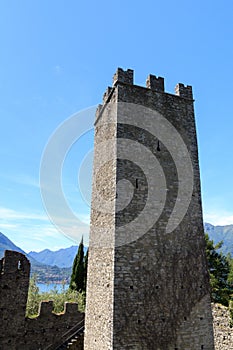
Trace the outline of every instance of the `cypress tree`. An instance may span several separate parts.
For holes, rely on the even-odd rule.
[[[87,277],[88,260],[88,248],[84,259],[84,291],[86,291]]]
[[[83,291],[84,289],[84,255],[83,236],[79,245],[78,251],[75,257],[73,264],[71,278],[70,284],[69,288],[72,290]]]

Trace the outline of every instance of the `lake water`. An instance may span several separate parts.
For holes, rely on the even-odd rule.
[[[51,283],[47,284],[37,283],[38,288],[39,286],[39,291],[42,292],[48,292],[54,289],[55,287],[58,292],[62,292],[63,290],[63,285],[61,284],[57,284]],[[70,285],[66,284],[64,286],[65,290],[67,290],[69,286]]]

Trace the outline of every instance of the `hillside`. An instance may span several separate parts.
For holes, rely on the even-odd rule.
[[[217,226],[207,223],[205,223],[205,232],[209,234],[210,239],[214,241],[215,244],[221,241],[223,241],[223,245],[221,249],[221,250],[225,255],[229,252],[233,258],[233,225]]]
[[[29,256],[35,259],[40,262],[51,266],[55,265],[61,268],[70,267],[73,265],[73,262],[78,250],[78,246],[70,246],[72,247],[60,249],[56,251],[52,251],[48,249],[46,249],[40,252],[36,252],[32,251],[29,254]],[[87,248],[88,247],[84,247],[84,252],[86,255]]]
[[[4,255],[4,251],[7,250],[12,250],[17,251],[25,255],[30,260],[31,264],[32,265],[37,266],[41,265],[41,263],[37,261],[32,257],[31,257],[25,252],[20,248],[17,246],[9,239],[2,233],[0,231],[0,260]]]
[[[59,267],[72,267],[73,261],[78,249],[78,246],[71,246],[71,247],[58,250],[59,251],[53,251],[46,249],[40,252],[30,252],[29,255],[31,257],[42,263],[49,265],[56,265]],[[205,222],[205,232],[209,234],[210,239],[211,239],[215,242],[213,243],[217,243],[223,239],[223,245],[222,250],[224,254],[230,253],[233,257],[233,225],[223,226],[215,226]],[[88,247],[84,247],[85,254]]]
[[[36,259],[25,252],[19,247],[14,244],[11,240],[7,238],[4,234],[0,233],[0,257],[1,259],[4,255],[4,251],[7,250],[12,250],[17,251],[23,254],[30,260],[31,266],[31,274],[35,274],[37,275],[38,283],[61,283],[64,281],[68,284],[71,273],[71,268],[60,268],[57,266],[51,266],[37,261]]]
[[[31,263],[32,269],[31,267],[32,272],[37,274],[40,281],[45,282],[49,282],[53,281],[60,282],[63,280],[68,280],[70,276],[71,272],[71,268],[73,261],[78,249],[78,246],[72,246],[68,248],[60,249],[57,251],[53,251],[46,249],[40,252],[35,252],[25,253],[21,248],[17,246],[3,234],[0,232],[0,258],[3,257],[4,251],[6,249],[19,251],[27,256]],[[221,226],[215,226],[209,223],[205,223],[205,230],[209,235],[210,239],[211,239],[216,243],[223,240],[223,246],[221,249],[224,254],[230,253],[233,257],[233,225]],[[86,254],[87,247],[84,248]]]
[[[73,261],[78,249],[78,246],[70,246],[72,247],[61,249],[57,251],[52,251],[48,249],[46,249],[40,252],[36,252],[32,251],[29,254],[29,256],[37,260],[38,261],[48,265],[55,265],[62,268],[65,267],[71,267],[73,263]]]

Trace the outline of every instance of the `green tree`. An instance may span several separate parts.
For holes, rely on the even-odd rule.
[[[64,302],[74,302],[78,303],[78,309],[81,313],[85,311],[85,299],[86,297],[84,292],[78,292],[74,290],[67,289],[63,288],[60,293],[56,287],[56,285],[51,291],[39,293],[39,289],[36,284],[36,279],[33,277],[30,282],[29,294],[28,299],[26,314],[27,317],[34,317],[38,316],[39,306],[40,302],[45,300],[49,300],[53,301],[53,307],[54,305],[53,312],[56,313],[60,313],[64,312]]]
[[[82,291],[80,292],[84,291],[84,279],[85,275],[84,262],[84,253],[83,236],[79,245],[78,251],[75,257],[73,264],[71,278],[69,287],[71,290]]]
[[[87,275],[88,261],[88,253],[89,251],[88,248],[84,259],[84,291],[86,292],[87,279]]]
[[[228,280],[229,284],[233,287],[233,257],[232,259],[230,254],[228,254],[227,257],[228,263],[229,261],[230,271],[228,275]]]
[[[29,284],[28,296],[27,303],[26,312],[26,316],[29,317],[35,316],[38,314],[39,306],[41,300],[39,292],[39,289],[37,285],[37,276],[35,273],[31,278]]]
[[[206,252],[209,270],[210,277],[211,293],[212,301],[220,303],[226,306],[228,306],[231,297],[232,291],[232,287],[229,282],[228,278],[230,271],[230,265],[228,259],[222,253],[218,251],[222,246],[222,241],[215,245],[214,244],[213,240],[210,240],[208,234],[205,235],[206,245]]]

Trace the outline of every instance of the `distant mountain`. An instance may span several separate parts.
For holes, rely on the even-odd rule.
[[[30,252],[28,255],[33,258],[40,262],[51,266],[56,265],[61,268],[72,267],[73,261],[78,249],[78,246],[70,246],[72,247],[61,249],[56,251],[52,251],[48,249],[46,249],[40,252]],[[205,232],[209,234],[210,238],[216,243],[223,240],[223,246],[221,249],[224,254],[230,253],[233,257],[233,225],[221,226],[215,226],[208,223],[204,223]],[[87,247],[85,247],[84,249],[86,254]]]
[[[229,252],[233,258],[233,225],[217,226],[213,226],[212,224],[206,223],[204,224],[205,232],[209,234],[210,239],[214,241],[215,244],[221,241],[223,241],[223,245],[221,249],[221,250],[225,255]]]
[[[48,249],[46,249],[40,252],[35,252],[25,253],[22,249],[18,247],[4,235],[0,232],[0,259],[4,254],[4,250],[15,250],[21,252],[27,256],[31,263],[32,269],[32,273],[37,273],[39,280],[46,282],[51,281],[59,280],[60,281],[69,279],[71,272],[71,268],[73,261],[78,249],[78,246],[72,246],[68,248],[60,249],[56,251],[52,251]],[[204,225],[205,231],[214,242],[216,245],[219,241],[223,241],[223,246],[221,249],[224,254],[230,253],[233,258],[233,225],[219,226],[215,226],[206,222]],[[87,250],[87,247],[84,248],[85,254]]]
[[[64,280],[68,284],[71,273],[71,268],[60,268],[57,266],[52,266],[41,263],[43,262],[38,262],[36,259],[25,252],[20,248],[14,244],[11,240],[7,238],[4,234],[0,233],[0,260],[4,255],[4,251],[7,250],[12,250],[17,251],[23,254],[30,260],[31,266],[31,274],[36,274],[38,283],[60,283]]]
[[[0,231],[0,260],[4,255],[4,251],[7,250],[13,250],[21,253],[25,255],[30,261],[32,265],[41,265],[41,263],[37,261],[32,257],[31,257],[25,252],[20,248],[17,246],[9,239],[2,233]]]
[[[60,249],[56,251],[52,251],[48,249],[46,249],[40,252],[35,252],[33,251],[29,253],[29,256],[35,259],[40,262],[51,266],[55,265],[61,268],[70,267],[73,265],[73,262],[78,250],[78,246],[70,246],[72,247]],[[87,249],[88,248],[84,247],[84,253],[86,253]]]
[[[41,252],[37,252],[31,251],[28,255],[33,258],[42,263],[49,265],[55,265],[59,267],[71,267],[73,263],[73,261],[78,249],[78,246],[70,246],[72,247],[56,250],[58,251],[52,251],[48,249],[42,250]]]

